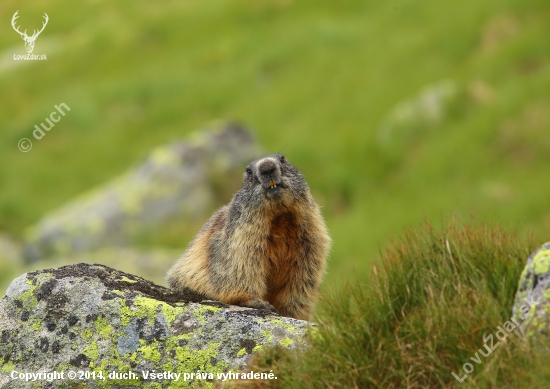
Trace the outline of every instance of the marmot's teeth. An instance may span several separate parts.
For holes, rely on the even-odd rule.
[[[272,180],[270,182],[270,188],[272,188],[272,189],[277,187],[276,183]]]

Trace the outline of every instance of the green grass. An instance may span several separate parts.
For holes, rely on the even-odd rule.
[[[547,200],[550,189],[550,146],[547,135],[550,125],[550,3],[542,0],[362,1],[292,0],[152,2],[115,0],[107,2],[54,0],[24,5],[8,0],[0,4],[4,34],[0,34],[0,100],[0,230],[22,239],[26,227],[75,196],[123,172],[141,160],[151,148],[180,137],[216,118],[232,118],[249,125],[267,152],[281,151],[305,173],[315,197],[322,206],[334,243],[325,286],[340,285],[353,274],[365,274],[377,258],[377,251],[405,227],[427,219],[433,221],[452,211],[462,217],[474,214],[479,221],[492,221],[524,231],[550,229]],[[450,78],[465,92],[456,112],[434,129],[421,134],[396,156],[376,143],[378,127],[393,108],[428,85]],[[3,68],[3,63],[13,65],[13,54],[25,52],[22,39],[9,27],[9,19],[18,8],[22,29],[40,25],[43,12],[49,13],[50,22],[36,43],[35,54],[47,53],[49,60]],[[72,110],[28,153],[21,153],[16,145],[62,101]],[[170,227],[170,232],[144,241],[172,247],[185,247],[195,231]],[[477,80],[490,89],[492,98],[481,102],[471,90]]]
[[[454,220],[439,230],[427,223],[407,231],[402,239],[394,243],[383,254],[381,263],[375,266],[370,281],[352,282],[325,295],[321,308],[319,332],[311,339],[311,347],[291,352],[280,348],[264,350],[255,357],[250,366],[254,371],[275,371],[278,376],[278,380],[257,382],[253,386],[265,388],[443,388],[547,388],[550,351],[546,344],[534,348],[514,330],[487,358],[480,355],[479,348],[487,355],[483,339],[494,333],[509,320],[519,276],[525,265],[526,259],[536,246],[531,239],[522,239],[501,229],[482,225],[470,226]],[[451,374],[464,377],[462,367],[468,361],[475,369],[461,385]],[[477,354],[481,360],[479,364],[471,361]]]

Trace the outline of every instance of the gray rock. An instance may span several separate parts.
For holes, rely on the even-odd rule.
[[[27,264],[18,267],[16,272],[12,274],[10,278],[5,280],[6,282],[0,282],[0,298],[9,284],[13,280],[16,275],[24,273],[52,267],[59,267],[78,263],[99,264],[115,268],[122,271],[143,277],[157,284],[164,285],[164,281],[167,271],[182,254],[185,248],[161,248],[157,247],[144,249],[133,247],[124,247],[112,246],[70,255],[56,255]],[[187,242],[182,241],[182,244]]]
[[[260,151],[250,133],[241,127],[230,123],[220,123],[192,135],[188,139],[155,148],[144,162],[134,169],[106,184],[92,190],[46,216],[27,231],[23,255],[28,262],[55,255],[66,255],[112,245],[126,245],[134,238],[171,219],[201,216],[211,208],[215,196],[216,178],[228,176],[259,155]]]
[[[528,258],[526,266],[521,274],[513,308],[513,315],[523,321],[522,326],[522,330],[530,336],[538,333],[546,335],[550,334],[550,242],[547,242],[538,249]]]
[[[26,274],[23,274],[12,281],[12,282],[9,286],[6,291],[6,295],[7,297],[11,297],[22,294],[30,289],[30,287],[26,282]]]
[[[20,263],[21,259],[21,248],[19,243],[9,235],[4,233],[0,233],[0,262]]]
[[[398,103],[386,116],[382,121],[378,129],[378,140],[379,144],[385,147],[400,145],[407,145],[412,141],[414,141],[425,132],[443,123],[449,116],[452,106],[456,103],[460,96],[460,89],[456,83],[450,80],[446,80],[426,87],[416,95],[407,100]]]
[[[279,316],[266,311],[224,305],[218,302],[205,300],[203,296],[190,291],[180,294],[130,274],[121,272],[105,266],[79,264],[23,274],[9,288],[10,293],[0,301],[0,386],[7,388],[47,387],[120,388],[214,387],[214,381],[223,380],[219,373],[236,372],[244,368],[252,354],[266,345],[277,345],[292,348],[304,343],[305,332],[312,326],[307,322]],[[22,381],[18,373],[52,373],[64,374],[61,378],[50,383],[45,375],[33,382]],[[150,378],[152,373],[170,372],[173,376]],[[79,372],[74,380],[69,378],[69,372]]]

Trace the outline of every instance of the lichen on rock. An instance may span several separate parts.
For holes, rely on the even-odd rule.
[[[267,345],[279,345],[292,348],[304,343],[304,336],[310,326],[307,322],[279,316],[265,311],[226,305],[210,300],[195,292],[178,293],[154,284],[139,277],[99,265],[78,264],[24,274],[12,282],[0,304],[0,383],[9,388],[44,387],[49,383],[40,380],[32,383],[10,378],[11,372],[61,372],[78,371],[89,372],[83,379],[55,381],[52,387],[64,385],[82,385],[78,387],[144,387],[157,388],[180,387],[214,387],[217,373],[240,370],[245,367],[252,353]],[[166,371],[175,375],[167,378],[157,376],[151,380],[151,372],[157,373]],[[194,379],[184,380],[184,373],[194,373]]]
[[[514,316],[527,319],[522,323],[522,329],[530,336],[537,334],[535,333],[550,335],[550,242],[547,242],[529,256],[526,266],[521,274],[513,308],[513,312]]]

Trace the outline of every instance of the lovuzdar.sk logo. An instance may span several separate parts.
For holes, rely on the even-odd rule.
[[[32,54],[35,44],[36,39],[42,32],[48,23],[49,19],[48,15],[45,12],[43,17],[44,19],[42,26],[40,30],[33,30],[33,34],[28,36],[26,28],[24,32],[21,32],[16,24],[16,20],[19,18],[18,11],[16,11],[12,18],[11,22],[12,28],[19,34],[20,34],[25,43],[26,55],[14,55],[14,60],[46,60],[47,58],[45,54],[40,55],[36,55]]]

